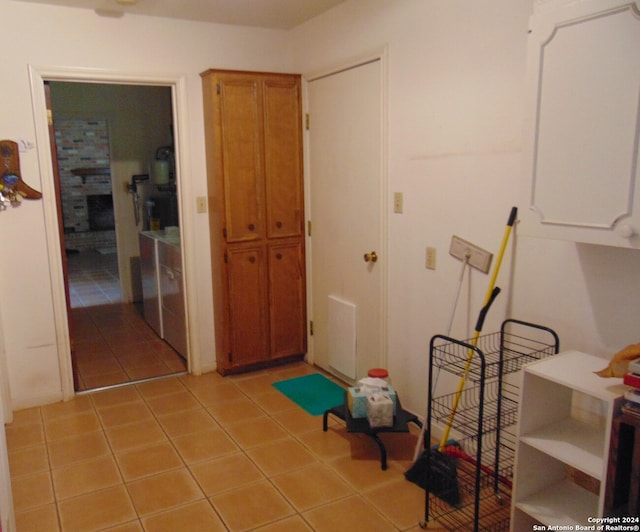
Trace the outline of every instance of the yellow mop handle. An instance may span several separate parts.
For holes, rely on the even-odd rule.
[[[512,207],[498,255],[490,281],[483,307],[480,314],[473,338],[470,345],[476,347],[488,309],[499,292],[495,285],[513,225],[517,215],[517,207]],[[439,451],[443,450],[449,438],[450,433],[466,381],[467,375],[472,361],[474,350],[469,348],[466,364],[455,394],[451,412],[444,430],[439,446]]]

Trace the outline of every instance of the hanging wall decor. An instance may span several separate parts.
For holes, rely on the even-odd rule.
[[[32,188],[23,181],[20,169],[18,143],[10,140],[0,140],[0,210],[6,210],[8,203],[15,207],[20,205],[23,199],[42,199],[42,193]]]

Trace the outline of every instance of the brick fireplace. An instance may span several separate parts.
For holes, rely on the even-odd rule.
[[[107,121],[101,120],[61,119],[55,122],[55,132],[60,180],[65,239],[65,248],[76,250],[111,248],[116,246],[113,216],[112,188],[110,172],[110,158]]]

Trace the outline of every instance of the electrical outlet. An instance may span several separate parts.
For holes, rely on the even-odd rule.
[[[426,261],[425,265],[427,269],[434,270],[436,269],[436,248],[432,247],[427,247],[426,250]]]
[[[207,211],[207,197],[203,196],[200,196],[196,198],[196,207],[197,213],[206,213]]]
[[[394,192],[394,213],[403,213],[403,193],[401,192]]]
[[[467,259],[469,265],[485,273],[488,273],[491,265],[493,254],[455,235],[452,238],[449,253],[454,257],[463,261]]]

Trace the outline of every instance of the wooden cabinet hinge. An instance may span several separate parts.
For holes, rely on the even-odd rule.
[[[223,259],[225,263],[228,263],[228,255],[225,251]]]
[[[224,238],[226,239],[227,237],[227,231],[226,227],[222,229],[222,233]]]
[[[219,95],[220,95],[221,91],[220,83],[217,83],[216,86],[216,94]]]
[[[307,113],[305,115],[305,126],[306,130],[309,130],[310,128],[310,115],[311,114]]]
[[[310,336],[313,336],[314,334],[314,327],[313,322],[314,321],[310,320],[309,325],[309,332]]]
[[[307,232],[309,237],[311,236],[312,232],[312,226],[311,221],[308,221],[307,224]]]
[[[232,361],[232,353],[230,352],[228,352],[228,362],[231,363]]]

